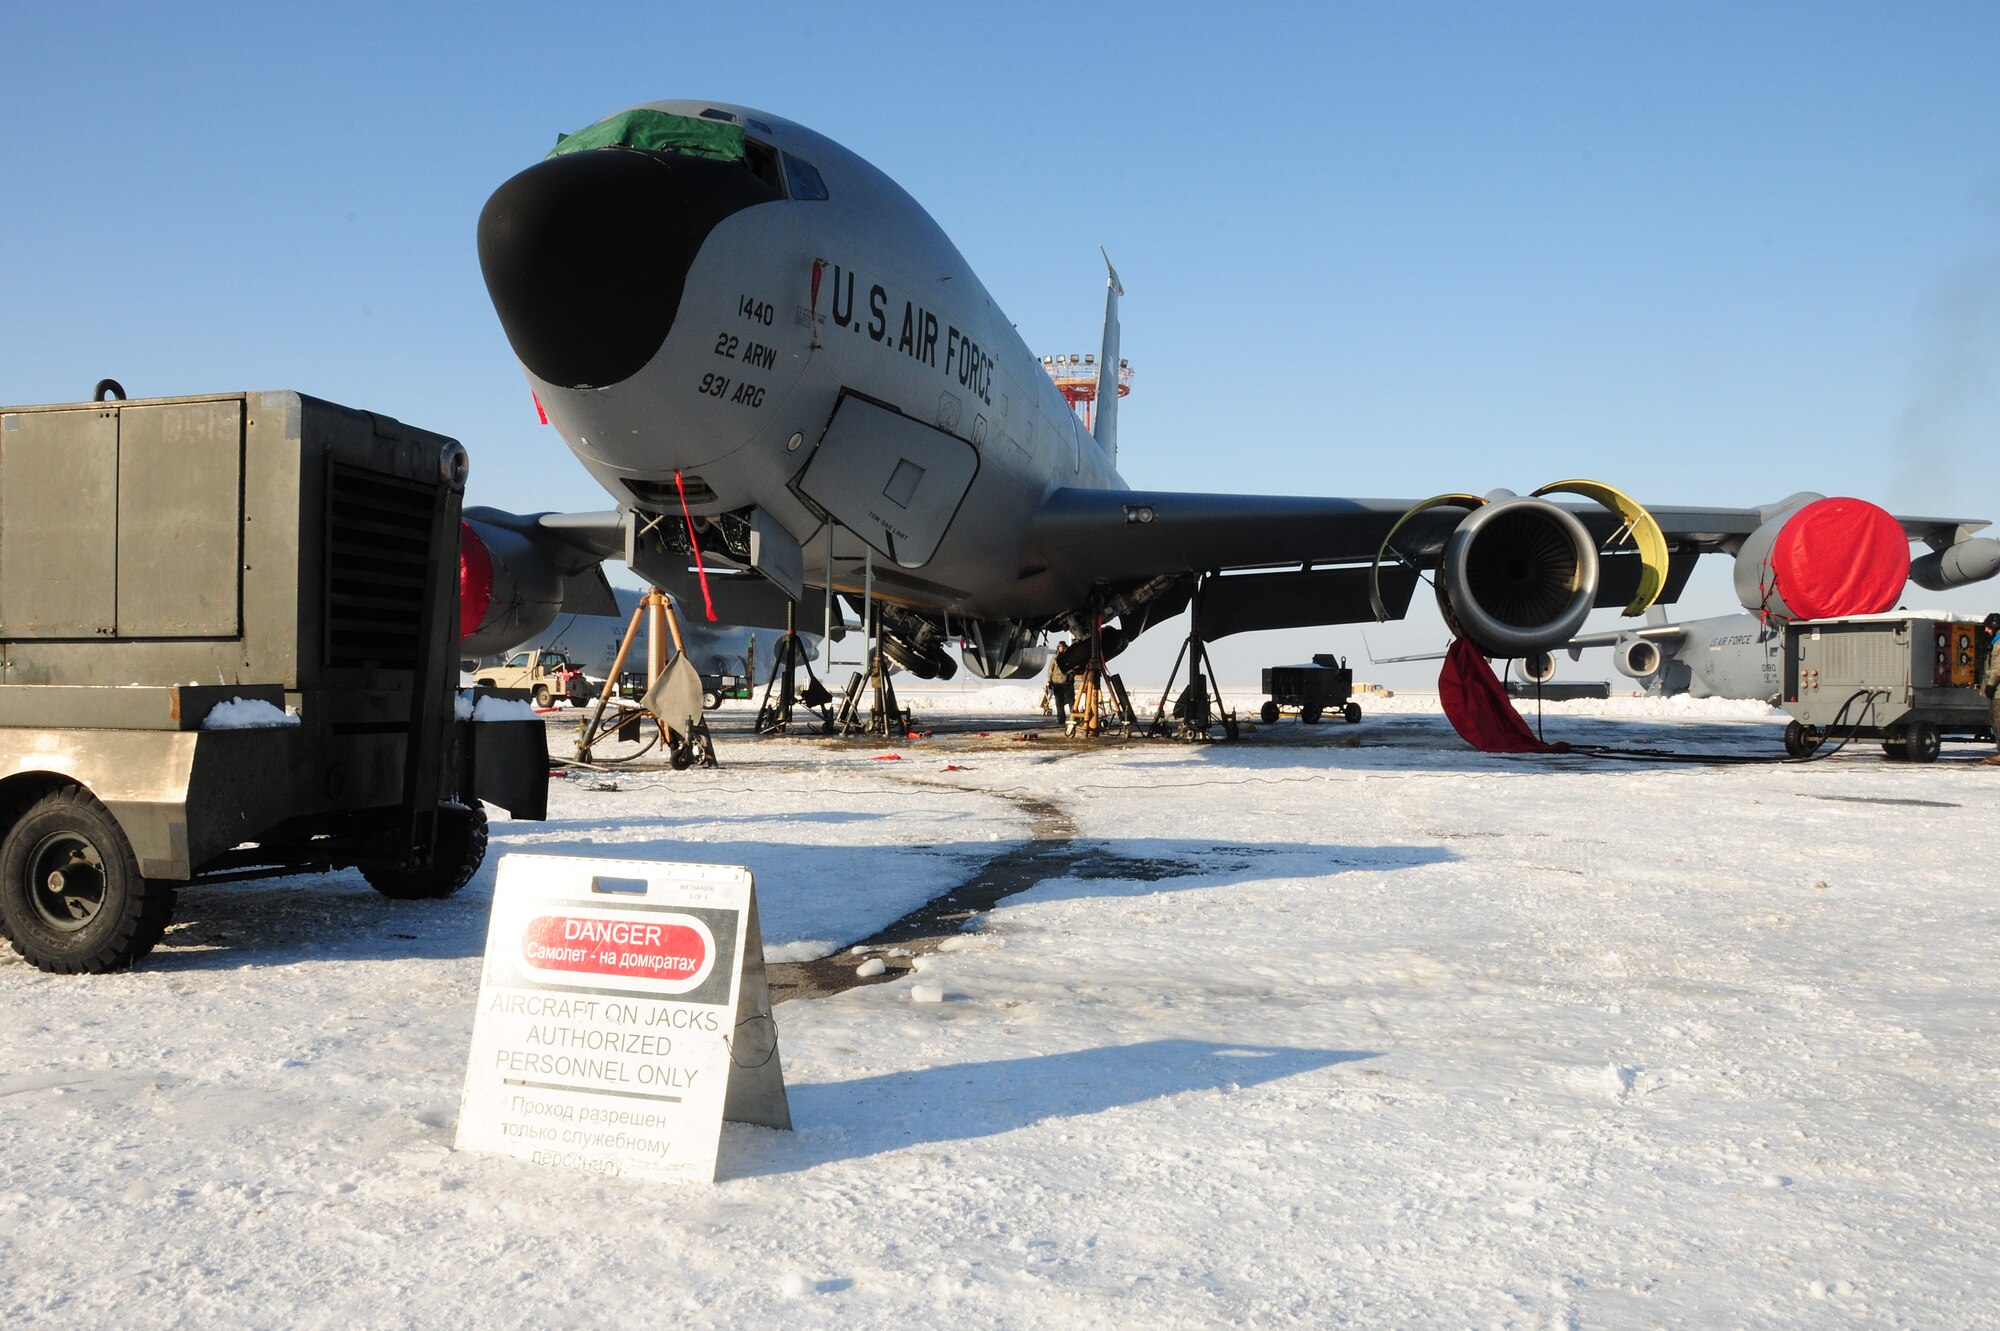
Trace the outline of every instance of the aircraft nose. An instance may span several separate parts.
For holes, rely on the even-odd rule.
[[[777,195],[739,164],[621,149],[595,149],[554,156],[508,179],[487,201],[478,224],[479,259],[490,297],[515,353],[530,372],[549,383],[572,388],[606,387],[632,377],[655,356],[674,326],[687,275],[708,234],[729,214]]]

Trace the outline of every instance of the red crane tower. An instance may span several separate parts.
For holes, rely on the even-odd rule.
[[[1080,409],[1086,431],[1094,428],[1094,406],[1098,393],[1098,370],[1095,353],[1075,354],[1044,356],[1041,363],[1066,401],[1074,410]],[[1120,358],[1116,377],[1118,397],[1129,396],[1133,372],[1128,361]]]

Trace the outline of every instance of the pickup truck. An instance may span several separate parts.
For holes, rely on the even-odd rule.
[[[477,684],[503,689],[529,690],[536,708],[550,708],[557,700],[565,699],[580,707],[594,698],[595,690],[580,668],[561,650],[540,648],[517,650],[498,665],[482,667],[476,673]]]

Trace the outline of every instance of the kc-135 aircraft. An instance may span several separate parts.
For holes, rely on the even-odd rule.
[[[1905,516],[1805,493],[1765,507],[1643,507],[1609,485],[1566,480],[1530,495],[1449,493],[1422,501],[1133,491],[1118,472],[1116,379],[1103,379],[1089,434],[951,241],[911,195],[854,153],[799,123],[723,102],[663,101],[623,110],[571,136],[495,191],[478,220],[478,253],[494,309],[548,419],[617,508],[581,515],[468,510],[464,615],[468,655],[531,639],[561,611],[612,613],[598,560],[620,556],[643,578],[730,623],[776,625],[810,587],[855,597],[871,586],[889,659],[923,679],[952,673],[951,640],[977,676],[1021,678],[1041,666],[1041,636],[1055,629],[1097,642],[1104,656],[1192,603],[1198,637],[1402,616],[1420,577],[1430,577],[1447,622],[1488,656],[1511,657],[1564,645],[1593,607],[1672,603],[1702,552],[1734,554],[1746,609],[1785,614],[1787,594],[1841,614],[1877,610],[1886,585],[1958,586],[2000,570],[2000,542],[1971,536],[1984,522]],[[1117,374],[1121,284],[1110,270],[1099,375]],[[1911,540],[1931,548],[1912,565]]]

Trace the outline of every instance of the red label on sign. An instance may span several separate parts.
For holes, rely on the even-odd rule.
[[[695,928],[662,920],[543,914],[530,920],[522,933],[522,957],[537,969],[589,975],[676,981],[692,979],[707,970],[709,944],[703,933]]]

